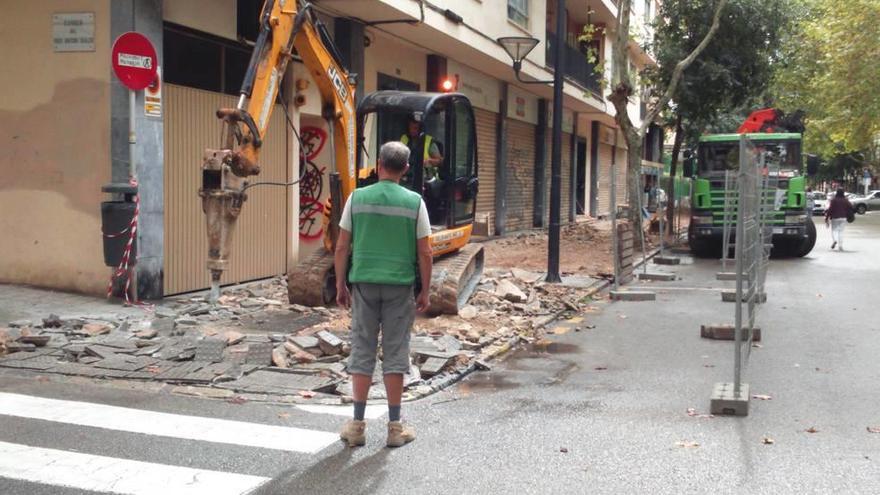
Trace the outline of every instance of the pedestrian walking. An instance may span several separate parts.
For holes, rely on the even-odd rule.
[[[834,198],[830,201],[826,211],[826,225],[831,227],[832,238],[833,242],[831,246],[832,251],[836,247],[843,252],[843,231],[849,217],[853,211],[853,206],[845,196],[843,188],[838,188]]]
[[[388,405],[387,447],[399,447],[413,440],[416,435],[412,427],[401,422],[401,402],[404,374],[410,370],[409,351],[410,334],[416,311],[428,310],[432,260],[429,237],[431,230],[426,206],[420,195],[400,185],[400,180],[408,171],[409,147],[394,140],[380,147],[377,166],[379,182],[357,190],[350,196],[343,210],[335,255],[338,305],[352,308],[351,349],[348,365],[353,385],[354,417],[343,426],[340,436],[351,447],[365,445],[365,407],[376,363],[379,335],[381,331],[382,367]],[[421,283],[417,296],[414,290],[417,274]],[[351,255],[351,268],[349,272],[349,255]]]

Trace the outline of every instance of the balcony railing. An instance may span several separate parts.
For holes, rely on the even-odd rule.
[[[565,64],[564,75],[585,88],[595,93],[601,93],[600,89],[599,76],[595,70],[596,65],[588,62],[587,57],[585,52],[566,43],[564,49]],[[558,39],[556,34],[548,31],[546,34],[546,58],[548,66],[552,68],[556,66],[555,60],[556,58],[555,47]]]

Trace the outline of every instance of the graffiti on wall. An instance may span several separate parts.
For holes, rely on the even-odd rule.
[[[327,141],[327,134],[325,130],[318,127],[307,126],[301,129],[300,165],[304,168],[300,181],[299,231],[301,240],[311,241],[322,238],[323,232],[323,226],[322,219],[324,208],[322,201],[324,186],[324,174],[326,167],[322,167],[315,163]]]

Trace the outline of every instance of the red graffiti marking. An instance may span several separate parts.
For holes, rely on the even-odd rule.
[[[327,134],[323,129],[316,127],[304,127],[301,131],[302,147],[301,145],[300,163],[305,169],[300,180],[300,203],[299,224],[300,238],[309,241],[319,239],[323,234],[323,228],[322,215],[324,207],[320,200],[323,189],[325,167],[319,167],[314,162],[326,144]]]

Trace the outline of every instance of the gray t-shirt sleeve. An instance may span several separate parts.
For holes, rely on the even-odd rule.
[[[424,200],[420,200],[420,204],[418,217],[417,222],[417,239],[421,239],[427,237],[431,234],[431,227],[427,209]]]
[[[340,228],[352,233],[352,221],[351,206],[353,194],[349,196],[344,207],[340,220]]]

